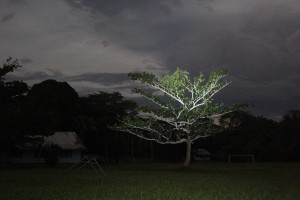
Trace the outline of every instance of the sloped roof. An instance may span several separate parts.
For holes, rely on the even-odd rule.
[[[197,154],[202,155],[210,155],[212,154],[205,149],[197,149],[195,150]]]
[[[82,144],[77,135],[75,132],[56,132],[52,135],[47,137],[44,137],[44,144],[51,144],[58,145],[60,148],[65,149],[85,149],[85,148]]]

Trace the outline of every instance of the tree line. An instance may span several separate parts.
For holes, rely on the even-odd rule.
[[[10,81],[6,79],[6,75],[21,67],[16,59],[9,58],[0,69],[0,129],[0,150],[2,157],[9,156],[13,154],[16,145],[24,143],[27,138],[23,136],[34,135],[41,135],[48,136],[59,131],[75,131],[84,143],[90,153],[97,154],[105,152],[105,158],[109,160],[109,154],[113,154],[116,158],[120,151],[118,145],[119,141],[124,140],[124,136],[117,137],[115,132],[108,127],[114,125],[121,118],[129,113],[133,112],[136,106],[136,102],[129,100],[125,100],[121,94],[117,92],[111,93],[100,92],[83,97],[79,97],[78,93],[66,82],[59,82],[55,80],[45,80],[30,87],[24,82],[20,80]]]
[[[150,159],[182,162],[186,155],[186,144],[171,144],[163,145],[150,141],[146,141],[111,128],[117,125],[121,120],[137,114],[137,103],[131,100],[127,100],[118,92],[110,93],[100,92],[81,97],[67,82],[59,82],[55,80],[46,80],[29,87],[25,82],[18,80],[12,81],[6,80],[6,75],[21,67],[17,61],[9,58],[0,69],[0,144],[1,154],[8,156],[13,154],[16,144],[24,142],[24,135],[50,135],[58,131],[75,131],[84,143],[89,153],[101,156],[105,162],[117,162],[121,159],[130,158],[145,158]],[[221,128],[210,136],[193,141],[193,148],[205,148],[213,154],[211,158],[220,161],[225,161],[228,154],[254,154],[257,161],[300,161],[300,133],[300,110],[290,110],[284,117],[282,121],[276,122],[260,116],[255,116],[243,111],[236,111],[223,115],[220,120]]]

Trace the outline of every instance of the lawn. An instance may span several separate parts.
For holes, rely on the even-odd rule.
[[[300,199],[300,163],[272,163],[240,164],[214,163],[203,163],[193,164],[187,169],[183,169],[180,164],[167,164],[157,163],[155,164],[125,164],[103,165],[106,175],[100,177],[90,168],[86,168],[73,172],[65,166],[60,166],[52,168],[40,166],[4,168],[0,169],[0,200],[7,200],[93,200],[95,199],[102,200],[202,200],[295,200]]]

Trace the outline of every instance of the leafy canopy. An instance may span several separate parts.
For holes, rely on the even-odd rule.
[[[138,115],[134,118],[130,117],[124,118],[119,129],[145,139],[150,140],[154,140],[160,143],[167,144],[165,143],[174,144],[184,142],[188,140],[192,141],[202,137],[208,136],[213,132],[217,130],[216,126],[213,122],[213,118],[235,110],[238,106],[224,107],[223,104],[213,102],[213,96],[229,84],[224,78],[228,73],[225,71],[219,71],[211,73],[206,81],[204,75],[200,73],[191,79],[188,71],[177,68],[175,72],[171,74],[165,74],[162,79],[157,78],[154,74],[145,72],[141,73],[130,73],[129,76],[133,81],[139,81],[143,84],[153,89],[161,91],[165,96],[157,95],[152,91],[147,91],[140,88],[134,88],[132,92],[142,95],[154,103],[157,107],[141,107]],[[169,100],[164,100],[166,95]]]

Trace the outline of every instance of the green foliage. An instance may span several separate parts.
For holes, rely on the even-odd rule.
[[[205,81],[204,75],[200,73],[191,80],[189,72],[178,68],[173,74],[165,74],[160,81],[154,74],[144,72],[142,73],[132,73],[128,76],[133,80],[137,80],[155,89],[157,89],[169,96],[171,101],[179,103],[181,107],[183,107],[189,111],[193,110],[200,102],[204,105],[211,103],[213,96],[220,90],[225,87],[228,83],[222,79],[227,75],[227,72],[225,71],[212,72],[206,82]],[[163,104],[159,99],[150,93],[147,93],[140,89],[134,89],[134,92],[145,96],[162,107],[166,109],[173,108],[173,105],[167,103]]]
[[[173,74],[166,74],[160,79],[153,74],[145,72],[141,73],[130,73],[129,76],[133,81],[139,81],[143,84],[164,94],[164,96],[154,95],[154,92],[148,92],[140,88],[133,89],[133,92],[141,95],[155,103],[157,107],[140,107],[140,115],[137,117],[128,117],[123,120],[123,125],[118,128],[148,140],[154,140],[160,143],[176,143],[185,142],[189,136],[191,141],[198,139],[200,137],[205,137],[216,131],[217,127],[213,123],[213,118],[235,110],[241,106],[237,105],[226,107],[222,104],[213,102],[213,96],[222,89],[228,85],[228,82],[223,78],[227,76],[227,71],[219,71],[211,73],[206,81],[203,74],[199,73],[196,77],[191,78],[189,72],[178,68]],[[168,97],[167,101],[165,97]]]
[[[135,117],[130,116],[124,119],[121,125],[116,128],[147,140],[153,140],[162,144],[177,144],[185,142],[187,143],[186,159],[183,166],[188,166],[190,159],[192,142],[202,137],[207,137],[221,128],[214,124],[214,118],[233,111],[241,106],[237,105],[226,107],[222,104],[213,102],[213,96],[229,84],[224,78],[227,74],[227,71],[217,71],[211,73],[206,81],[203,74],[199,73],[196,77],[191,78],[189,72],[178,68],[173,74],[166,74],[160,79],[150,73],[132,73],[128,76],[135,81],[139,81],[143,84],[148,86],[153,89],[158,90],[165,95],[165,97],[158,96],[139,88],[134,89],[133,92],[143,96],[155,103],[158,108],[150,107],[144,107],[140,108],[140,113]],[[169,100],[164,100],[166,95]]]

